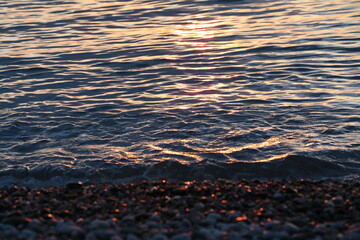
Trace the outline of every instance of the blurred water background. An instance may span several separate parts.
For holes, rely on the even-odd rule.
[[[360,179],[360,0],[245,0],[241,1],[211,0],[36,0],[0,0],[0,186],[19,184],[34,186],[51,186],[65,184],[70,181],[130,181],[143,178],[148,179],[198,180],[220,178],[236,180],[242,178],[271,179],[275,178],[346,179]]]

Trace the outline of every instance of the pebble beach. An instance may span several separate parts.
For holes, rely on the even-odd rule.
[[[184,240],[197,239],[201,240],[224,239],[234,240],[263,239],[279,240],[283,239],[300,240],[308,239],[319,240],[360,240],[360,183],[356,181],[341,182],[320,180],[316,181],[301,180],[281,181],[227,181],[223,180],[211,181],[170,182],[164,180],[160,181],[144,181],[122,184],[107,184],[71,183],[65,186],[48,188],[33,188],[14,186],[0,189],[0,239],[79,239],[94,240],[98,239],[129,240],[147,239],[152,240]]]

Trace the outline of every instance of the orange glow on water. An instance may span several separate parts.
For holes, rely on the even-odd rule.
[[[320,55],[325,53],[321,49],[306,51],[307,46],[327,44],[321,47],[335,47],[341,45],[344,37],[358,39],[357,19],[345,9],[356,7],[341,0],[320,1],[306,0],[277,4],[270,1],[250,2],[244,7],[225,8],[220,2],[205,5],[193,3],[182,6],[176,1],[134,1],[130,4],[124,1],[75,0],[68,4],[44,6],[35,1],[34,5],[21,4],[10,9],[0,10],[5,15],[0,20],[0,24],[9,31],[2,34],[4,41],[10,42],[0,47],[0,53],[4,56],[27,59],[36,58],[45,59],[41,64],[36,60],[36,66],[52,70],[61,67],[51,81],[59,77],[55,84],[65,86],[75,77],[81,76],[66,88],[56,87],[52,89],[36,75],[7,81],[7,88],[25,87],[17,91],[0,93],[0,97],[10,103],[30,92],[35,96],[49,94],[34,103],[43,107],[58,106],[71,109],[87,109],[96,108],[97,104],[110,103],[141,106],[157,113],[168,113],[174,110],[184,110],[178,116],[194,114],[193,109],[202,106],[201,114],[215,113],[209,119],[221,118],[230,115],[238,116],[247,108],[241,108],[242,101],[258,100],[252,107],[272,106],[305,108],[310,107],[333,106],[339,101],[349,106],[358,104],[360,91],[351,80],[347,82],[341,77],[354,75],[343,70],[343,66],[332,67],[331,59],[338,61],[356,61],[358,56],[334,51],[330,60]],[[270,148],[279,148],[286,144],[293,146],[301,145],[295,133],[291,136],[270,136],[256,142],[217,144],[219,140],[225,138],[226,133],[221,133],[215,140],[196,135],[185,139],[161,138],[140,142],[150,151],[137,152],[136,147],[120,146],[86,145],[83,149],[92,152],[106,152],[107,156],[142,165],[144,157],[157,161],[177,159],[180,163],[199,162],[207,159],[208,155],[216,154],[228,162],[268,162],[283,158],[289,154],[282,152],[271,156],[265,155],[255,161],[239,160],[235,155],[240,152],[253,149],[264,151]],[[291,60],[294,65],[299,63],[311,65],[314,58],[331,77],[323,79],[322,74],[312,74],[285,68]],[[230,136],[247,135],[246,130],[240,129],[235,120],[228,125],[229,121],[222,119],[218,121]],[[304,97],[320,91],[328,92],[326,84],[338,81],[338,85],[331,89],[331,97],[315,97],[320,101],[313,103],[311,97]],[[71,163],[64,165],[70,167],[79,160],[59,147],[53,151],[55,156],[57,150],[71,159]],[[299,46],[303,47],[289,53],[294,59],[282,59],[283,49]],[[322,149],[322,144],[307,143],[297,149],[313,146],[313,150]],[[169,148],[163,145],[178,143],[186,149]],[[319,27],[320,23],[335,26],[340,19],[342,24],[335,28]],[[92,140],[85,134],[80,134],[76,141]],[[271,49],[260,54],[252,53],[262,47]],[[145,88],[134,93],[127,91],[138,86]],[[300,52],[309,55],[304,59],[296,60]],[[326,39],[335,30],[339,38]],[[108,113],[120,113],[125,109],[117,108]],[[139,130],[138,140],[142,141],[144,131]],[[303,138],[314,137],[313,133],[306,132]],[[256,130],[266,132],[271,128],[264,127]],[[306,117],[300,116],[297,121],[307,121]],[[153,158],[152,151],[162,153]],[[93,96],[89,92],[96,91],[102,91]],[[314,82],[324,82],[319,88]],[[184,121],[184,125],[190,125],[191,120]],[[341,4],[343,11],[335,11]],[[270,50],[275,46],[281,50],[276,51]],[[95,77],[102,80],[92,82]],[[270,69],[276,72],[272,77]],[[286,71],[286,78],[280,75]],[[56,96],[63,100],[51,99]],[[206,131],[208,126],[200,126]],[[355,136],[352,144],[357,144]],[[293,128],[292,132],[301,131]],[[353,68],[354,73],[359,69]],[[308,81],[290,79],[304,79]]]

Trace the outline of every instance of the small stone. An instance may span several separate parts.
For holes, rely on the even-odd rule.
[[[259,225],[255,224],[250,224],[248,228],[249,230],[246,234],[245,236],[249,236],[253,238],[256,238],[260,236],[261,235],[263,230]]]
[[[204,204],[200,202],[201,203],[197,203],[194,205],[194,209],[201,210],[205,208],[205,205]]]
[[[191,228],[192,224],[188,219],[183,219],[181,223],[181,225],[185,228]]]
[[[107,230],[99,229],[97,230],[95,230],[94,233],[98,240],[99,239],[110,239],[117,234],[113,231],[111,230]]]
[[[180,200],[183,198],[181,196],[177,195],[175,196],[170,200],[177,201],[175,200]]]
[[[265,231],[263,234],[263,238],[268,239],[285,239],[289,237],[289,234],[286,232],[280,231],[282,232],[276,231]]]
[[[161,221],[161,218],[159,214],[154,214],[152,215],[151,215],[149,219],[153,221]]]
[[[208,214],[207,218],[212,218],[217,220],[221,219],[221,215],[216,213],[212,213]]]
[[[286,224],[285,222],[283,229],[284,227],[284,230],[290,233],[292,233],[299,232],[300,230],[300,228],[294,224],[293,224],[289,222],[287,222]]]
[[[346,233],[343,238],[343,240],[356,240],[360,239],[360,229],[352,231]]]
[[[57,222],[56,227],[56,231],[62,234],[70,234],[68,235],[79,233],[83,231],[80,227],[72,223]]]
[[[197,231],[194,231],[192,234],[191,239],[202,240],[214,240],[216,239],[214,235],[212,235],[210,231],[207,229],[203,228]]]
[[[297,226],[301,227],[308,226],[309,224],[305,219],[301,218],[298,218],[290,220],[290,222]]]
[[[240,236],[244,236],[249,233],[249,228],[247,224],[243,222],[239,222],[239,223],[234,224],[232,229],[237,232]]]
[[[314,240],[322,240],[324,239],[320,236],[319,235],[315,236],[316,237],[312,239]]]
[[[336,205],[342,205],[344,201],[343,197],[342,196],[338,196],[334,198],[330,201]]]
[[[215,226],[216,222],[217,223],[216,219],[212,218],[208,218],[204,221],[205,223],[206,224],[210,226]]]
[[[16,238],[19,234],[18,230],[13,226],[9,225],[7,225],[3,230],[3,235],[5,238],[6,239],[12,239]]]
[[[229,213],[225,216],[230,220],[234,220],[239,217],[240,217],[240,214],[237,212],[232,212],[230,213]]]
[[[314,232],[317,233],[323,233],[325,231],[326,227],[324,224],[320,224],[316,226],[315,225]]]
[[[231,240],[245,240],[242,236],[242,235],[237,232],[230,232],[228,235],[228,239]]]
[[[139,238],[134,234],[130,234],[132,233],[128,234],[127,233],[127,238],[125,239],[130,240],[140,240],[140,238]]]
[[[173,240],[191,240],[191,236],[189,235],[183,234],[179,234],[174,236],[170,239]]]
[[[231,229],[235,229],[237,228],[237,224],[231,224],[223,223],[219,223],[215,226],[222,231],[226,231],[226,232],[230,230]]]
[[[209,214],[206,218],[205,222],[210,225],[212,226],[216,224],[217,222],[221,217],[221,215],[214,213],[210,213],[212,214]]]
[[[100,229],[104,229],[109,228],[109,222],[101,220],[96,219],[90,223],[88,227],[89,227],[90,230]]]
[[[190,213],[190,218],[191,222],[195,223],[199,223],[200,222],[204,219],[204,215],[199,211],[194,211]]]
[[[337,230],[341,231],[345,229],[346,229],[346,225],[345,222],[333,222],[329,224],[331,228],[337,229]]]
[[[146,225],[149,229],[154,228],[159,228],[160,227],[159,223],[152,221],[148,221],[146,224]]]
[[[272,218],[275,214],[276,211],[272,208],[268,208],[268,210],[267,208],[263,214],[264,217],[268,218]]]
[[[331,201],[327,201],[329,202],[326,202],[326,206],[334,208],[332,207],[335,207],[335,204]]]
[[[43,229],[42,225],[40,221],[36,219],[35,219],[30,222],[29,223],[27,226],[27,228],[35,232],[38,232],[39,233],[43,231]]]
[[[274,193],[272,197],[275,199],[279,199],[283,197],[283,194],[279,193],[281,192],[276,192],[275,195]]]
[[[264,227],[267,230],[280,230],[281,228],[281,223],[278,221],[277,221],[273,220],[275,221],[270,221],[265,224]]]
[[[224,232],[217,229],[210,229],[210,233],[213,234],[211,235],[215,237],[215,239],[221,239],[223,235]]]
[[[121,221],[122,225],[129,226],[127,227],[135,225],[136,223],[134,216],[130,215],[126,215],[128,216],[123,217]]]
[[[8,217],[10,218],[6,218],[2,220],[2,223],[7,224],[14,225],[12,226],[17,226],[21,225],[25,226],[31,221],[27,218],[21,217]]]
[[[112,240],[124,240],[120,237],[122,236],[116,235],[113,236],[109,239]]]
[[[167,236],[166,236],[162,234],[157,234],[150,239],[152,240],[168,240]]]
[[[23,229],[20,233],[19,238],[25,240],[33,240],[37,239],[37,233],[35,233],[35,232],[28,229]]]
[[[97,238],[94,232],[90,232],[86,234],[85,239],[86,240],[97,240]]]
[[[47,240],[57,240],[59,239],[54,236],[50,236],[44,239]]]

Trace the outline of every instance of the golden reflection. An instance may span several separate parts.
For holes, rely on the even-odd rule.
[[[28,41],[19,43],[16,49],[31,55],[38,55],[45,53],[57,52],[58,48],[63,48],[63,51],[98,51],[129,46],[133,45],[130,40],[142,39],[154,46],[162,39],[176,42],[177,46],[198,51],[204,51],[239,48],[251,48],[257,46],[272,44],[278,44],[285,47],[291,45],[295,41],[310,37],[329,35],[329,28],[311,28],[322,22],[335,22],[339,19],[344,23],[357,23],[351,11],[336,11],[340,5],[345,9],[353,8],[354,2],[347,3],[341,0],[335,0],[329,1],[325,4],[307,0],[285,4],[272,4],[268,1],[249,3],[250,7],[256,4],[257,8],[266,8],[270,14],[259,17],[248,12],[255,10],[251,8],[235,8],[230,10],[235,14],[225,14],[219,15],[213,14],[215,10],[209,7],[207,14],[204,9],[193,9],[203,12],[199,15],[192,14],[191,19],[187,18],[185,24],[176,24],[184,21],[184,16],[163,16],[150,13],[160,9],[175,9],[180,7],[176,3],[136,1],[129,4],[123,2],[88,0],[75,0],[70,4],[42,6],[33,9],[14,6],[9,12],[5,6],[1,12],[5,16],[0,22],[5,28],[9,26],[24,25],[30,26],[39,23],[50,23],[79,18],[90,19],[95,18],[102,14],[110,16],[142,9],[148,11],[151,18],[144,23],[144,19],[120,21],[105,20],[101,21],[78,20],[65,24],[63,29],[55,29],[60,26],[54,25],[54,29],[59,31],[58,36],[65,36],[45,41],[46,34],[39,38],[29,37]],[[356,24],[352,26],[336,28],[337,34],[345,37],[351,33],[348,29],[353,28],[353,38],[356,31]],[[19,40],[29,36],[22,36],[22,31],[15,34],[2,34],[4,39],[9,38]],[[236,40],[226,41],[211,41],[217,37],[225,37],[228,36],[238,36]],[[78,32],[73,30],[74,26],[80,29],[91,28],[91,31]],[[110,44],[103,44],[105,39],[112,40]],[[283,14],[271,15],[271,12],[279,12]],[[16,54],[20,51],[10,51],[9,54]],[[78,40],[72,34],[82,36]],[[80,39],[81,44],[71,46],[75,42],[79,42]],[[129,38],[129,42],[121,41]],[[93,33],[99,33],[95,38]],[[288,8],[287,12],[282,8]],[[313,9],[319,9],[318,13]],[[18,44],[14,42],[12,46]]]
[[[175,140],[171,139],[159,141],[155,143],[148,143],[148,146],[153,149],[160,151],[165,154],[175,155],[184,157],[194,159],[198,162],[205,160],[204,158],[198,155],[198,153],[203,153],[224,154],[228,159],[228,163],[239,162],[240,160],[233,158],[229,154],[233,153],[247,149],[259,149],[274,146],[283,143],[280,137],[273,137],[268,139],[263,142],[251,144],[243,145],[245,146],[233,147],[211,148],[203,148],[191,146],[190,147],[189,143],[198,142],[204,142],[200,139],[189,139]],[[181,142],[186,147],[194,150],[193,152],[189,152],[172,150],[159,146],[161,144],[169,144],[178,143]],[[252,161],[241,160],[243,162],[253,163],[262,162],[269,162],[283,158],[289,155],[287,153],[270,157],[270,158],[254,160]],[[178,159],[176,160],[183,164],[188,164],[190,161]],[[158,160],[161,161],[165,159],[163,158]]]
[[[203,160],[202,157],[199,156],[194,153],[187,152],[183,152],[166,149],[158,146],[152,145],[150,145],[150,147],[156,150],[158,150],[162,152],[163,154],[167,154],[172,155],[184,157],[192,159],[194,159],[198,162]],[[179,163],[183,164],[187,164],[190,162],[185,160],[180,159],[176,159]],[[164,157],[162,157],[161,159],[163,162],[164,158]]]
[[[15,4],[12,9],[0,8],[0,13],[4,15],[0,20],[0,24],[9,31],[3,33],[3,40],[10,43],[0,47],[1,54],[9,57],[20,56],[25,59],[41,55],[47,62],[65,66],[68,71],[93,73],[95,67],[87,64],[79,64],[83,59],[77,59],[79,53],[87,53],[90,61],[97,62],[97,54],[108,54],[105,60],[112,63],[149,61],[163,59],[174,60],[170,63],[163,63],[169,68],[174,67],[182,72],[178,75],[166,72],[155,64],[150,68],[158,68],[156,74],[169,76],[173,85],[162,85],[172,90],[158,95],[152,94],[153,98],[172,99],[179,97],[187,97],[207,101],[217,101],[221,96],[235,94],[239,98],[261,99],[265,100],[277,97],[293,99],[302,98],[299,94],[310,93],[318,89],[309,89],[299,88],[299,84],[308,85],[308,82],[296,82],[297,86],[289,90],[277,89],[262,91],[256,88],[243,90],[242,85],[232,88],[232,81],[221,81],[232,77],[230,72],[219,70],[219,66],[242,67],[249,67],[249,62],[261,65],[272,64],[277,68],[281,68],[281,63],[288,64],[285,59],[266,59],[264,64],[252,53],[242,54],[242,51],[264,46],[292,47],[299,43],[314,44],[310,39],[320,39],[330,36],[355,39],[358,35],[355,15],[349,9],[353,8],[354,0],[347,3],[343,0],[317,1],[310,0],[298,1],[291,1],[281,4],[271,4],[271,1],[248,3],[250,8],[242,7],[231,9],[221,13],[215,11],[215,7],[207,12],[203,9],[193,9],[202,14],[177,15],[157,14],[159,10],[168,11],[177,9],[172,7],[165,1],[134,1],[129,4],[119,1],[75,0],[68,4],[58,5],[39,5],[33,8],[24,8]],[[281,143],[280,138],[274,137],[263,142],[237,147],[209,148],[193,148],[194,152],[183,152],[170,150],[151,144],[152,148],[167,154],[183,156],[198,161],[204,160],[195,152],[220,153],[226,155],[246,149],[270,147]],[[338,101],[354,103],[354,97],[347,94],[358,94],[359,90],[339,84],[338,88],[331,90],[335,97],[322,104],[331,104]],[[138,158],[124,148],[111,148],[114,155],[136,162]],[[351,61],[356,60],[358,56],[340,53],[332,53],[338,61],[345,60]],[[141,104],[141,101],[131,95],[118,98],[130,104]],[[8,100],[25,93],[4,93],[0,96]],[[57,90],[66,94],[79,92],[78,87]],[[330,26],[340,22],[334,36],[334,28],[319,27],[319,23]],[[68,97],[77,100],[90,96],[69,94]],[[324,41],[324,43],[335,46],[343,43],[340,41]],[[259,161],[268,162],[285,156],[280,155]],[[223,57],[232,56],[233,62],[222,62]],[[259,9],[267,9],[267,13],[255,12],[254,4]],[[29,31],[16,30],[12,27],[29,27]],[[81,89],[95,89],[99,87],[90,84]],[[181,96],[175,95],[171,88],[180,89]],[[33,94],[46,93],[47,89],[35,90]],[[20,80],[35,85],[35,79]],[[118,84],[127,87],[128,82],[119,80]],[[189,106],[177,105],[176,108],[189,109]],[[110,67],[99,67],[99,69],[109,72]],[[269,81],[267,83],[272,87],[279,83]],[[322,61],[321,57],[314,57],[313,61]],[[323,54],[323,49],[311,54]],[[326,71],[332,72],[331,66],[326,66]],[[8,82],[7,87],[19,82]],[[301,105],[314,105],[313,101]],[[112,84],[106,94],[111,92]],[[344,9],[338,12],[340,5]],[[196,138],[189,141],[201,141]],[[240,75],[247,73],[236,72]]]
[[[138,157],[131,153],[132,152],[127,151],[127,149],[123,147],[110,147],[109,151],[114,153],[111,155],[110,156],[112,157],[125,159],[132,163],[144,164],[143,163],[143,161],[138,158]]]
[[[220,26],[223,24],[221,21],[214,19],[209,19],[203,15],[193,16],[193,19],[187,21],[186,24],[176,26],[176,30],[172,32],[176,36],[175,40],[177,45],[180,51],[193,51],[204,52],[213,50],[217,49],[212,39],[217,36],[221,30]],[[195,70],[204,69],[201,67],[195,67],[179,66],[178,69],[183,70]]]

